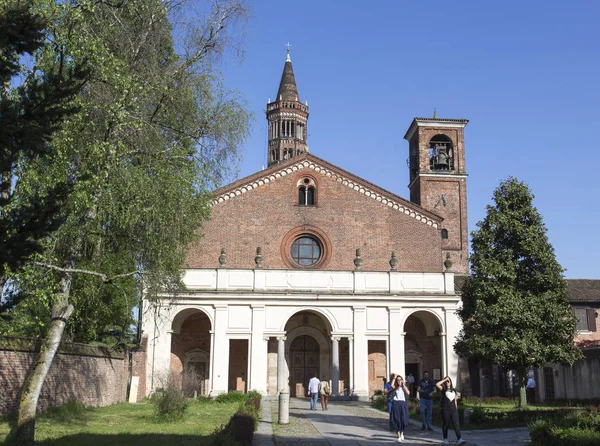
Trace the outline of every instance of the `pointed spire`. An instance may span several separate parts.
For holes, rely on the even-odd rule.
[[[286,101],[298,101],[299,96],[293,71],[292,66],[289,50],[290,44],[288,43],[287,55],[285,64],[280,83],[279,89],[277,95],[281,100]]]

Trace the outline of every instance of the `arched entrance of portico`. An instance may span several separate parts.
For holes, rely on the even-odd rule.
[[[417,384],[425,369],[433,379],[440,379],[445,372],[443,348],[445,348],[442,338],[443,328],[437,316],[428,311],[416,311],[406,319],[403,330],[406,334],[404,338],[405,344],[405,375],[412,373]]]
[[[298,397],[306,396],[308,380],[313,376],[307,376],[316,373],[318,378],[325,378],[331,382],[332,391],[339,389],[339,394],[345,394],[349,389],[349,342],[347,337],[332,336],[333,330],[332,323],[326,315],[316,310],[302,310],[289,317],[284,327],[284,337],[271,337],[268,346],[268,394],[273,395],[278,393],[277,384],[278,347],[284,350],[282,367],[284,385],[289,388],[290,395]],[[337,377],[338,386],[333,385]]]
[[[199,395],[204,396],[209,394],[211,346],[211,334],[212,325],[208,315],[199,309],[192,308],[183,310],[174,317],[172,324],[170,372],[170,376],[187,396]]]

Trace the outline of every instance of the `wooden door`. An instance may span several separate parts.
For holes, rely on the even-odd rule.
[[[307,390],[308,381],[314,376],[318,376],[319,368],[319,346],[315,339],[309,336],[305,335],[295,339],[290,347],[290,357],[291,361],[290,374],[290,392],[292,397],[300,397],[307,396]]]

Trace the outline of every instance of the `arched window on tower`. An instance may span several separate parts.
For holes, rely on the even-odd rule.
[[[288,149],[284,149],[283,156],[283,160],[285,160],[289,159],[293,157],[293,149],[289,148]]]
[[[279,150],[277,149],[275,149],[271,151],[271,158],[273,162],[278,162],[279,160]]]
[[[441,232],[441,238],[444,239],[448,239],[448,230],[446,229],[442,229]]]
[[[454,148],[451,140],[447,135],[439,134],[433,137],[430,141],[429,148],[430,166],[430,170],[437,171],[450,171],[454,170]]]
[[[302,178],[298,183],[298,205],[303,206],[312,206],[316,204],[316,185],[315,181],[311,178]]]

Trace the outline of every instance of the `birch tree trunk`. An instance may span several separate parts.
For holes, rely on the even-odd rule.
[[[60,345],[67,321],[73,312],[74,308],[69,302],[69,296],[72,278],[72,273],[64,273],[61,282],[61,291],[52,308],[52,317],[49,330],[43,342],[34,368],[26,380],[20,401],[15,437],[17,444],[25,445],[34,443],[36,414],[37,406],[42,387],[57,351]]]

